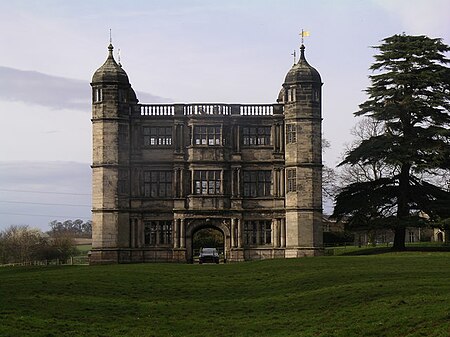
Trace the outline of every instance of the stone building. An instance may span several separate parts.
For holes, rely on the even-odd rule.
[[[126,73],[113,57],[113,46],[109,45],[109,55],[104,63],[94,74],[92,79],[93,181],[93,240],[91,263],[118,263],[164,261],[192,262],[193,258],[192,242],[195,232],[205,228],[215,228],[223,234],[226,261],[239,261],[268,258],[286,258],[319,255],[322,251],[322,210],[321,189],[322,185],[321,130],[321,79],[319,73],[306,62],[303,44],[300,59],[287,73],[276,104],[224,104],[220,103],[184,104],[140,104]]]

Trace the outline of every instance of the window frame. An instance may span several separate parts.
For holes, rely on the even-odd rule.
[[[144,246],[169,246],[173,244],[173,220],[144,220]]]
[[[142,132],[143,140],[143,145],[146,147],[173,147],[173,126],[143,126]]]
[[[222,146],[223,143],[222,138],[222,129],[221,125],[193,125],[193,129],[192,140],[194,146]]]
[[[144,197],[153,198],[173,198],[173,171],[169,170],[145,170],[143,174],[143,193]]]
[[[243,240],[245,246],[263,246],[272,245],[272,220],[266,219],[251,219],[249,220],[244,220],[243,227]]]
[[[258,146],[271,146],[272,126],[262,125],[256,125],[254,126],[248,126],[242,127],[242,145],[247,147]]]
[[[273,193],[272,192],[272,170],[243,170],[243,195],[245,197],[271,197]]]
[[[293,123],[288,123],[290,124],[286,124],[286,143],[289,144],[296,143],[297,141],[297,125]]]
[[[288,193],[291,192],[296,192],[297,190],[297,172],[296,168],[288,168],[290,169],[286,169],[286,181],[287,179],[286,189]]]
[[[223,195],[222,182],[222,170],[193,170],[193,189],[192,194],[197,195]]]
[[[99,103],[103,102],[103,88],[98,87],[94,87],[93,90],[93,103]]]

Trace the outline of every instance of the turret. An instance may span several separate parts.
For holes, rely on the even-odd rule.
[[[305,57],[305,48],[303,44],[300,49],[300,59],[289,71],[286,76],[278,100],[284,103],[285,133],[285,165],[286,189],[285,193],[286,213],[286,257],[292,257],[320,254],[322,247],[322,166],[321,143],[321,88],[322,84],[320,75],[316,69],[309,65]]]
[[[118,254],[116,249],[129,246],[129,214],[123,209],[128,209],[129,201],[129,170],[130,112],[132,105],[137,103],[137,98],[129,82],[128,76],[120,64],[116,62],[113,56],[113,47],[111,43],[108,47],[108,56],[105,62],[94,74],[92,78],[92,112],[93,156],[92,168],[93,176],[93,247],[91,259],[93,263],[117,262]]]

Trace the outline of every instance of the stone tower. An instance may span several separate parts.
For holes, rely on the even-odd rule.
[[[91,260],[106,263],[119,263],[117,248],[128,246],[129,236],[129,186],[128,182],[129,176],[129,144],[130,114],[131,106],[138,102],[129,82],[127,75],[120,65],[113,58],[113,47],[110,43],[108,47],[109,54],[103,65],[94,73],[91,84],[92,88],[92,117],[93,139],[93,160],[92,164],[93,180],[92,187],[93,199],[92,203],[93,239]]]
[[[321,88],[322,84],[320,75],[317,70],[309,65],[305,57],[305,48],[302,44],[299,62],[291,68],[286,76],[279,99],[284,102],[285,129],[285,172],[286,182],[285,199],[286,221],[286,246],[285,257],[296,257],[320,254],[323,240],[322,235],[322,162],[321,135]]]

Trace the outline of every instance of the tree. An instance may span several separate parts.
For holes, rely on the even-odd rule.
[[[198,249],[207,247],[223,249],[224,239],[223,234],[219,230],[212,228],[205,228],[196,232],[193,239],[193,248]]]
[[[330,200],[330,204],[336,194],[337,189],[336,182],[336,173],[334,169],[326,165],[324,165],[322,169],[322,197],[323,203],[325,203]],[[324,154],[331,146],[330,142],[326,139],[322,137],[322,150]]]
[[[76,254],[77,250],[74,245],[74,239],[68,233],[64,232],[57,233],[53,238],[49,238],[48,235],[43,233],[38,229],[31,228],[27,226],[11,226],[0,232],[0,264],[29,262],[58,259],[64,263],[70,257]]]
[[[388,164],[381,160],[373,161],[369,164],[361,162],[358,162],[354,164],[341,164],[338,174],[338,185],[343,186],[352,183],[371,181],[393,174],[395,171],[396,167]],[[349,153],[358,147],[365,140],[372,137],[377,137],[383,134],[385,129],[383,122],[368,117],[364,117],[356,123],[349,133],[355,138],[352,143],[346,146],[345,152]]]
[[[445,223],[450,216],[450,193],[445,187],[433,183],[433,179],[426,179],[440,172],[450,170],[450,69],[446,66],[450,61],[444,55],[450,48],[439,39],[434,39],[424,36],[409,36],[404,34],[387,37],[380,46],[375,46],[381,52],[375,56],[375,63],[369,68],[376,73],[370,76],[371,85],[366,91],[369,97],[354,115],[365,116],[376,122],[382,123],[383,128],[381,134],[367,137],[348,152],[341,165],[368,167],[381,164],[389,168],[387,175],[375,176],[371,179],[353,182],[342,188],[335,199],[334,217],[339,218],[346,216],[350,225],[380,226],[392,228],[395,232],[394,249],[405,249],[405,228],[431,222],[438,224]]]
[[[11,226],[0,233],[0,263],[18,263],[29,262],[37,259],[40,254],[40,249],[45,239],[42,232],[37,229],[30,228],[27,226]]]
[[[48,233],[49,235],[54,236],[64,233],[73,237],[92,237],[92,222],[91,220],[84,222],[80,219],[75,220],[66,220],[62,222],[55,220],[49,223],[51,229]]]

